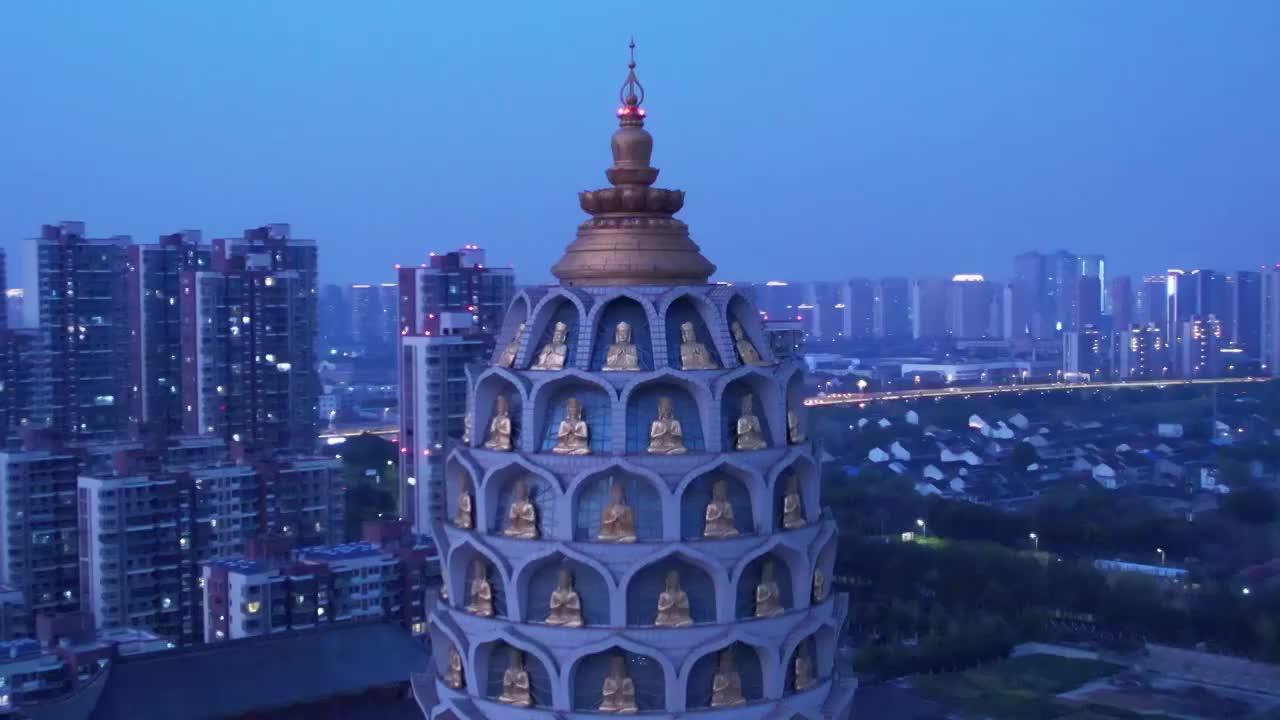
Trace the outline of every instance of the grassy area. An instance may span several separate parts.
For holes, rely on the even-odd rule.
[[[1079,720],[1095,717],[1117,717],[1098,714],[1058,700],[1054,696],[1096,679],[1108,676],[1122,670],[1119,666],[1099,661],[1037,654],[1003,660],[961,672],[915,677],[913,684],[924,696],[960,711],[984,717],[1018,719],[1057,718]]]

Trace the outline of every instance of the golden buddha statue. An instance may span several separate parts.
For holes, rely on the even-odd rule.
[[[772,561],[766,560],[763,564],[761,570],[761,578],[755,590],[755,607],[754,614],[756,618],[763,618],[776,616],[784,612],[781,602],[779,586],[774,577],[774,565]]]
[[[789,410],[787,414],[788,439],[790,444],[800,444],[806,442],[806,436],[800,426],[798,414]]]
[[[795,654],[794,671],[794,687],[797,692],[802,692],[816,685],[817,680],[814,674],[814,669],[809,640],[802,641]]]
[[[470,446],[473,424],[471,409],[469,407],[463,417],[463,432],[459,442],[464,446]]]
[[[745,331],[739,322],[735,321],[731,325],[731,330],[734,340],[736,349],[742,365],[762,365],[764,364],[760,355],[746,336]]]
[[[494,415],[489,425],[489,433],[484,445],[486,449],[503,452],[508,452],[512,450],[512,423],[509,413],[508,401],[505,395],[498,395],[495,401]]]
[[[580,627],[584,624],[580,597],[574,588],[571,573],[566,569],[560,569],[556,587],[551,593],[549,605],[549,613],[545,620],[546,624],[568,627]]]
[[[504,368],[511,368],[514,364],[520,341],[526,326],[521,322],[517,327],[514,335],[499,357],[497,365]]]
[[[719,660],[719,666],[713,678],[711,707],[724,707],[745,704],[745,699],[742,693],[741,678],[734,665],[733,648],[727,648],[720,653]]]
[[[523,653],[512,647],[509,651],[509,660],[508,667],[503,674],[502,691],[497,701],[507,704],[523,707],[528,707],[532,705],[531,687],[528,673],[524,666]]]
[[[783,500],[782,524],[785,529],[795,529],[805,525],[805,521],[798,481],[798,475],[793,472],[788,475],[786,489]]]
[[[567,356],[567,345],[566,340],[569,326],[562,322],[555,322],[552,339],[539,351],[537,361],[531,366],[532,370],[557,371],[564,368]]]
[[[465,608],[469,613],[481,617],[492,617],[494,614],[493,595],[491,586],[487,578],[487,567],[482,559],[477,558],[472,561],[472,577],[468,599],[468,603]]]
[[[448,583],[442,579],[440,586],[439,597],[441,600],[448,601],[449,599],[448,587]]]
[[[690,606],[687,593],[681,589],[679,573],[677,570],[670,570],[666,576],[664,589],[659,596],[657,606],[657,614],[654,625],[658,627],[685,627],[693,624],[690,611]]]
[[[536,506],[530,501],[528,487],[524,479],[517,479],[514,484],[512,492],[513,496],[507,515],[507,524],[503,531],[503,536],[526,539],[536,539],[538,535]]]
[[[746,451],[763,449],[767,447],[767,442],[764,438],[760,421],[753,411],[753,395],[747,394],[742,397],[740,404],[741,413],[736,422],[735,432],[736,436],[735,448],[740,451]]]
[[[601,513],[600,529],[597,535],[598,540],[608,542],[629,543],[637,541],[633,511],[626,503],[623,486],[620,482],[615,482],[610,489],[610,500]]]
[[[473,498],[471,492],[471,484],[469,479],[464,473],[459,480],[456,513],[454,519],[454,525],[461,529],[474,529],[474,515]]]
[[[826,591],[825,584],[825,579],[821,570],[816,569],[813,576],[812,603],[822,602],[825,598]]]
[[[708,538],[726,538],[738,536],[739,532],[734,523],[734,512],[731,504],[727,496],[727,483],[723,480],[717,480],[712,486],[712,497],[705,510],[703,537]]]
[[[619,322],[615,329],[614,343],[608,346],[605,363],[602,369],[606,371],[636,371],[640,369],[638,359],[638,351],[636,347],[631,341],[631,326],[625,322]]]
[[[585,455],[591,452],[588,441],[588,425],[582,418],[582,410],[580,402],[575,398],[570,398],[566,404],[565,416],[558,427],[556,443],[551,451],[556,454]]]
[[[647,452],[654,454],[681,454],[687,452],[683,439],[681,422],[675,418],[673,403],[669,397],[661,397],[658,401],[658,417],[651,423],[650,436]]]
[[[626,661],[623,655],[615,655],[611,660],[611,669],[609,674],[603,682],[601,703],[598,707],[599,712],[626,714],[638,713],[638,707],[636,703],[634,682],[626,673]]]
[[[719,367],[708,351],[705,345],[697,341],[695,329],[692,322],[685,322],[680,327],[681,339],[680,350],[681,368],[685,370],[699,370],[718,369]]]
[[[456,690],[461,690],[464,686],[464,681],[461,658],[456,648],[450,642],[449,649],[448,666],[444,676],[444,681],[447,687]]]

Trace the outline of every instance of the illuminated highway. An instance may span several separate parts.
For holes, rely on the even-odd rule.
[[[1244,377],[1238,378],[1185,379],[1140,380],[1093,383],[1037,383],[1010,385],[907,389],[861,393],[835,393],[821,396],[806,398],[804,404],[812,407],[858,405],[877,402],[953,397],[987,396],[1001,394],[1018,394],[1030,392],[1061,391],[1114,388],[1159,388],[1183,386],[1258,383],[1267,382],[1271,378]]]
[[[1122,382],[1086,383],[1038,383],[1011,385],[909,389],[861,393],[838,393],[806,398],[804,404],[811,407],[859,405],[880,402],[943,398],[967,397],[1037,392],[1121,388],[1160,388],[1181,386],[1262,383],[1272,379],[1265,377],[1244,377],[1238,378],[1142,380]],[[392,439],[398,435],[397,425],[328,431],[320,435],[320,441],[332,445],[339,444],[347,439],[366,433]]]

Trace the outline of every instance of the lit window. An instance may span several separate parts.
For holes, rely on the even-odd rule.
[[[326,611],[324,607],[321,607],[317,608],[317,615],[321,617],[323,617],[324,616]]]
[[[261,605],[259,601],[251,601],[246,604],[246,612],[249,614],[255,614],[259,612]]]

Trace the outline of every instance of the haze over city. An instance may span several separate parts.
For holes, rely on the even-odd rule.
[[[581,220],[574,191],[600,185],[621,52],[629,34],[638,38],[660,184],[689,192],[684,218],[724,279],[831,278],[859,275],[977,272],[1007,278],[1012,255],[1027,249],[1106,252],[1112,272],[1141,273],[1173,266],[1247,268],[1277,260],[1280,94],[1275,93],[1280,5],[1263,0],[1222,3],[837,2],[755,7],[706,3],[387,3],[358,9],[336,3],[12,5],[0,25],[0,233],[14,269],[43,222],[82,219],[92,235],[130,234],[142,242],[190,226],[218,238],[266,222],[286,222],[322,243],[324,281],[390,280],[390,264],[424,259],[425,250],[475,242],[516,267],[524,282],[540,281]]]

